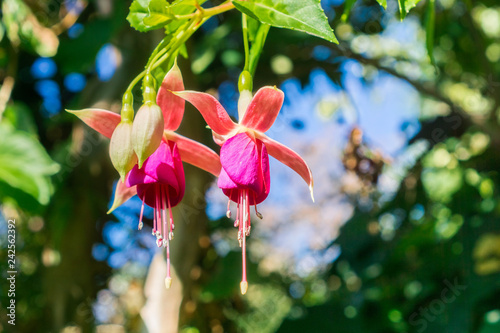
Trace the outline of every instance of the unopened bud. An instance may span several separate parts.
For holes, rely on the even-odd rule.
[[[120,175],[122,182],[124,181],[126,175],[134,166],[137,162],[137,158],[132,145],[132,130],[133,124],[129,121],[122,121],[116,127],[111,137],[109,150],[111,162]]]
[[[252,95],[253,83],[251,74],[248,71],[244,70],[240,75],[239,79],[238,84],[240,95],[238,102],[238,112],[239,120],[242,120],[249,105],[252,99]]]
[[[163,115],[159,106],[153,103],[149,103],[142,106],[137,113],[133,123],[132,134],[132,141],[133,147],[138,159],[139,168],[141,168],[143,163],[150,155],[156,151],[160,144],[162,139],[164,126],[164,120]]]

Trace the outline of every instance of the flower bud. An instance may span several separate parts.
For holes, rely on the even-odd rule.
[[[111,161],[114,167],[118,172],[122,181],[123,182],[127,173],[132,169],[137,162],[137,158],[132,146],[132,122],[128,121],[121,121],[117,126],[113,132],[110,143],[110,155]]]
[[[248,71],[244,70],[240,75],[239,79],[238,84],[240,95],[238,102],[238,112],[239,120],[242,120],[249,105],[252,99],[252,89],[253,83],[251,74]]]
[[[138,111],[133,122],[132,133],[132,142],[134,151],[137,155],[139,168],[141,168],[143,163],[150,155],[156,151],[160,144],[162,139],[164,126],[164,120],[162,112],[159,106],[154,103],[145,103]]]

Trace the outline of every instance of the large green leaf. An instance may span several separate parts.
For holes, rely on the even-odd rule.
[[[37,200],[40,204],[45,205],[49,202],[50,197],[52,193],[52,183],[49,177],[59,171],[59,165],[52,160],[46,152],[43,146],[29,134],[23,131],[18,131],[9,126],[3,125],[0,128],[0,136],[2,139],[0,142],[0,182],[4,183],[9,187],[14,188],[31,196]],[[10,196],[10,193],[0,193],[4,196]]]
[[[233,3],[238,10],[258,20],[263,23],[273,26],[306,32],[307,33],[327,40],[331,42],[338,43],[333,31],[328,22],[328,20],[321,7],[319,0],[302,0],[300,1],[294,0],[234,0]]]

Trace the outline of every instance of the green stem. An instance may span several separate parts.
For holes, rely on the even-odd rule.
[[[201,12],[204,17],[209,17],[220,14],[224,12],[232,9],[235,8],[233,4],[232,5],[232,1],[228,0],[222,4],[213,8],[205,9]],[[176,15],[175,18],[178,19],[190,19],[201,15],[199,10],[195,12],[190,14],[184,15]]]
[[[248,71],[249,69],[249,53],[250,55],[249,47],[248,34],[247,19],[247,15],[242,13],[242,25],[243,35],[244,45],[245,57],[245,61],[244,70]]]
[[[154,56],[149,60],[145,70],[140,73],[132,80],[127,88],[126,92],[131,92],[137,83],[147,74],[159,66],[173,54],[182,44],[186,42],[197,29],[211,17],[233,9],[234,7],[231,0],[229,0],[218,6],[207,9],[199,9],[195,12],[191,14],[179,16],[175,17],[178,19],[192,19],[181,28],[176,31],[178,31],[177,36],[171,39],[167,45],[160,50],[158,50],[165,39],[161,42],[153,52]],[[188,27],[184,32],[183,29],[186,25]]]
[[[249,71],[252,76],[254,76],[260,56],[262,52],[265,43],[270,27],[270,26],[265,24],[261,24],[257,32],[254,43],[252,43],[252,47],[250,51],[250,66]]]
[[[165,36],[155,48],[152,53],[147,63],[146,67],[148,67],[150,63],[153,58],[154,57],[160,52],[164,50],[164,48],[160,50],[160,48],[162,48],[164,43],[166,42],[167,38],[167,36]]]

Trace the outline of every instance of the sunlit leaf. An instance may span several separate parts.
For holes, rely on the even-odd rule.
[[[400,11],[400,17],[402,21],[413,7],[414,8],[420,1],[421,0],[398,0],[399,7]]]
[[[196,4],[201,4],[205,1],[187,0],[178,0],[170,3],[166,0],[134,0],[130,8],[130,12],[127,19],[136,30],[143,32],[166,27],[168,33],[174,31],[186,20],[180,19],[177,16],[188,14],[196,10]]]
[[[304,0],[300,1],[290,0],[285,0],[281,1],[275,0],[234,0],[233,3],[238,10],[266,24],[277,27],[301,31],[327,40],[331,42],[338,43],[336,38],[326,16],[321,8],[320,1],[312,0]]]
[[[45,205],[49,202],[50,197],[52,193],[52,183],[49,177],[59,171],[59,165],[52,160],[39,142],[27,133],[22,131],[17,131],[9,126],[3,125],[0,128],[0,135],[2,139],[0,142],[0,181],[35,198],[40,204]],[[4,196],[9,196],[11,193],[0,193]]]
[[[378,3],[385,9],[387,9],[387,0],[377,0]]]

